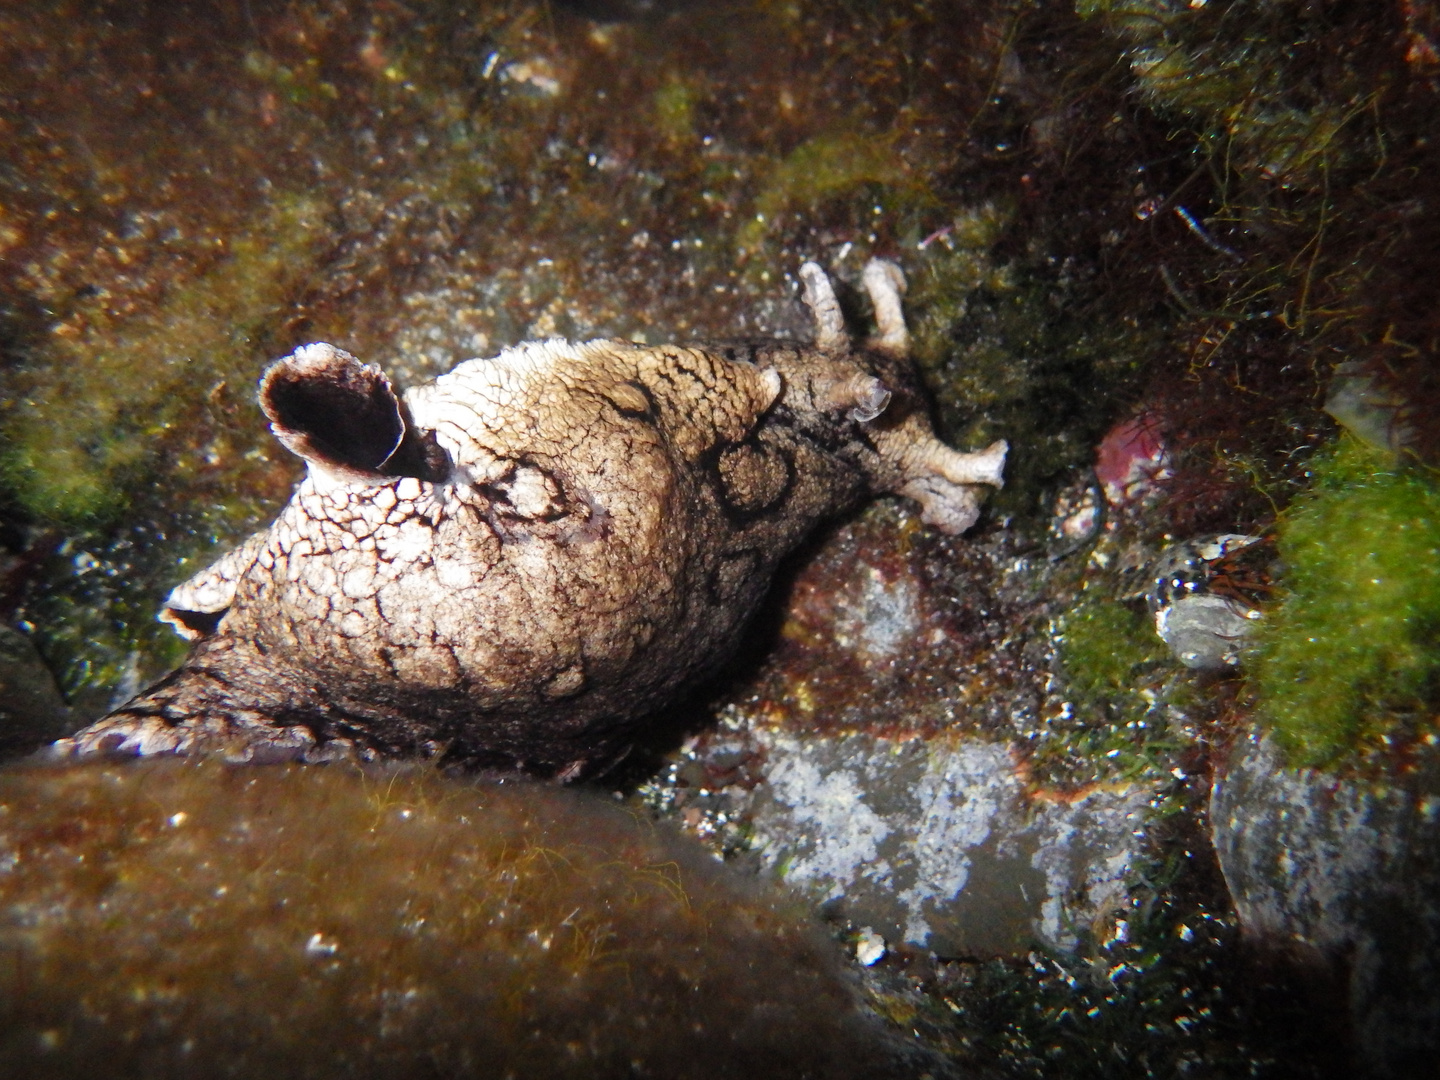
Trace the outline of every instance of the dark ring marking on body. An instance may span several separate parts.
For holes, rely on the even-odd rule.
[[[728,522],[740,529],[773,514],[787,503],[797,481],[797,468],[790,450],[786,447],[762,440],[753,435],[742,441],[717,444],[701,455],[699,461],[706,479],[714,489],[718,503]],[[722,471],[721,462],[725,453],[741,449],[764,455],[767,460],[779,460],[784,468],[784,477],[777,494],[756,506],[746,506],[737,502],[731,492]]]

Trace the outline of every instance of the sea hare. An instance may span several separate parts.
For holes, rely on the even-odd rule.
[[[180,669],[56,748],[60,755],[190,753],[213,748],[247,761],[430,756],[461,764],[571,779],[601,770],[626,752],[644,719],[713,672],[730,655],[780,562],[816,525],[881,492],[918,499],[926,522],[956,534],[975,523],[981,485],[1000,485],[1006,445],[960,454],[935,438],[910,364],[899,268],[876,259],[863,273],[879,332],[863,348],[851,344],[829,278],[813,263],[801,267],[805,301],[817,325],[813,345],[784,342],[651,346],[616,340],[523,343],[397,395],[383,372],[328,344],[308,344],[270,366],[260,382],[260,402],[278,440],[308,463],[308,474],[275,523],[172,592],[162,616],[196,644]]]

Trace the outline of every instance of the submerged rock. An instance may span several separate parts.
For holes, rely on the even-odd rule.
[[[1248,577],[1236,571],[1232,563],[1245,555],[1270,550],[1255,547],[1261,538],[1233,533],[1176,543],[1162,552],[1156,563],[1153,585],[1147,595],[1157,634],[1181,663],[1194,670],[1217,672],[1236,668],[1261,612],[1242,590],[1268,589],[1268,575],[1252,569]]]
[[[11,768],[0,774],[0,1072],[7,1076],[544,1077],[953,1076],[944,1063],[893,1038],[859,1006],[855,984],[841,974],[834,947],[796,917],[793,903],[728,874],[697,847],[599,800],[543,785],[457,783],[423,768],[364,772],[352,767],[233,767],[210,760]]]
[[[1009,532],[994,527],[967,544],[925,529],[903,505],[876,506],[839,528],[791,579],[760,669],[727,692],[719,724],[691,742],[665,777],[642,792],[648,804],[675,815],[717,848],[741,858],[755,858],[810,895],[831,918],[876,935],[896,956],[1023,956],[1037,946],[1069,953],[1103,935],[1103,916],[1128,903],[1137,863],[1149,855],[1150,801],[1175,782],[1168,769],[1116,767],[1100,781],[1037,775],[1034,732],[1054,727],[1045,718],[1058,704],[1059,687],[1022,629],[1048,619],[1039,584],[1049,565],[1014,555]],[[1118,643],[1106,632],[1095,647],[1112,658]],[[1154,633],[1138,616],[1140,637]]]
[[[1259,948],[1318,966],[1338,983],[1347,1002],[1360,1075],[1398,1079],[1432,1074],[1440,1047],[1440,759],[1432,737],[1413,749],[1412,760],[1397,777],[1343,779],[1319,770],[1287,768],[1272,738],[1252,735],[1235,746],[1225,774],[1214,786],[1210,811],[1215,847],[1246,936]]]
[[[1224,671],[1237,666],[1246,637],[1258,612],[1245,608],[1229,598],[1211,595],[1188,595],[1179,597],[1156,613],[1156,629],[1177,659],[1188,668],[1206,671]]]
[[[1061,800],[1028,796],[1008,746],[972,739],[890,740],[863,736],[798,739],[764,731],[755,733],[768,759],[767,784],[757,789],[754,822],[755,841],[767,862],[781,868],[787,881],[807,889],[855,923],[868,923],[887,940],[904,942],[947,956],[1021,955],[1037,942],[1061,950],[1073,949],[1091,925],[1127,903],[1126,877],[1139,853],[1149,791],[1137,785],[1098,789]]]
[[[1359,365],[1351,362],[1337,365],[1324,404],[1325,411],[1354,436],[1373,448],[1397,455],[1414,446],[1417,434],[1413,421],[1413,406],[1392,386],[1385,386]]]
[[[0,623],[0,756],[29,752],[46,742],[64,735],[76,726],[51,674],[37,653],[28,635]]]

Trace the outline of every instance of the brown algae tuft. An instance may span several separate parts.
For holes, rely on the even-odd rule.
[[[793,903],[732,877],[698,848],[598,799],[537,785],[457,782],[423,769],[245,767],[171,760],[122,765],[10,768],[0,778],[0,1072],[10,1076],[495,1076],[558,1077],[903,1076],[877,1022],[863,1016],[824,939],[798,919]]]

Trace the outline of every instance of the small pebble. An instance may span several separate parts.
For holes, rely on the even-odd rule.
[[[877,963],[887,955],[887,948],[884,938],[868,926],[861,930],[855,949],[856,959],[863,965],[869,967]]]

